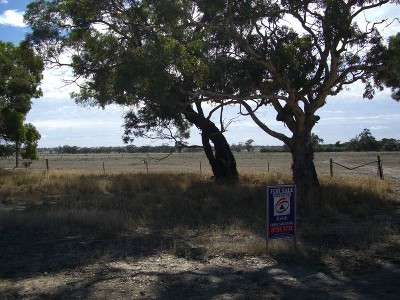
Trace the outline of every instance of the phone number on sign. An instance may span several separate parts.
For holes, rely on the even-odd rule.
[[[271,234],[280,233],[293,232],[294,230],[294,226],[292,225],[288,225],[286,226],[282,226],[269,228],[269,233]]]

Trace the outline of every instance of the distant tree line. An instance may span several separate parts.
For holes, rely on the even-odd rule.
[[[65,145],[54,148],[40,148],[37,150],[41,153],[60,154],[98,154],[121,153],[160,153],[183,152],[181,151],[190,152],[201,152],[204,150],[200,147],[191,147],[185,148],[166,145],[149,146],[151,145],[141,146],[130,145],[124,146],[118,146],[86,147],[82,147]]]
[[[393,138],[384,138],[379,141],[374,138],[369,129],[364,129],[362,132],[348,142],[340,143],[340,141],[333,144],[323,144],[323,139],[312,133],[312,138],[313,148],[315,152],[336,152],[353,151],[357,152],[362,151],[400,151],[400,141]],[[141,146],[130,145],[124,146],[82,147],[65,145],[54,148],[38,148],[39,153],[62,154],[96,154],[119,153],[161,153],[184,152],[203,152],[202,147],[177,147],[164,144],[165,145],[149,146],[151,145]],[[232,151],[237,152],[247,151],[248,152],[259,151],[263,153],[270,152],[290,152],[287,146],[253,146],[254,140],[250,139],[243,142],[231,145]]]
[[[384,138],[379,141],[372,135],[369,129],[364,129],[361,133],[347,142],[341,143],[339,141],[333,144],[323,144],[323,139],[319,138],[317,134],[312,134],[312,141],[314,152],[336,152],[353,151],[357,152],[366,151],[400,151],[400,141],[393,138]],[[259,152],[287,152],[290,150],[285,146],[270,146],[266,147],[261,147]]]
[[[363,132],[358,135],[354,138],[349,141],[346,146],[349,151],[400,151],[400,141],[392,138],[385,138],[378,142],[372,135],[369,129],[364,129]]]

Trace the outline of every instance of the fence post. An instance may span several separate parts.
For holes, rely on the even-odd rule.
[[[270,162],[268,160],[267,168],[269,174],[270,171]]]
[[[46,167],[47,173],[49,170],[49,162],[47,158],[46,160]]]
[[[330,159],[330,176],[333,177],[333,161],[334,160]]]
[[[103,173],[105,174],[106,173],[105,170],[105,162],[103,162]]]
[[[202,164],[200,160],[200,176],[202,173]]]
[[[384,179],[382,166],[382,162],[379,155],[378,157],[377,155],[377,162],[378,172],[380,179],[384,180],[382,179]]]

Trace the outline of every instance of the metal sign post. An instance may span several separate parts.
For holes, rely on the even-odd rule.
[[[282,238],[293,237],[294,247],[296,247],[296,185],[281,185],[279,186],[267,186],[267,226],[266,231],[267,251],[268,249],[268,242],[273,239]]]

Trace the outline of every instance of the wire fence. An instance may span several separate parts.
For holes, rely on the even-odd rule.
[[[383,181],[384,177],[383,172],[383,167],[382,162],[379,155],[378,157],[377,155],[377,160],[359,165],[351,167],[347,166],[344,165],[337,162],[333,161],[333,159],[330,159],[330,174],[332,178],[333,176],[333,166],[334,164],[346,169],[347,170],[351,171],[359,168],[374,164],[377,166],[377,176],[381,178]]]
[[[41,155],[38,160],[26,165],[27,169],[42,171],[69,171],[115,173],[161,173],[165,172],[174,173],[190,173],[211,174],[211,168],[206,157],[203,153],[173,153],[172,155],[156,153],[149,155],[145,153],[113,153],[109,154],[51,154]],[[316,153],[314,161],[318,175],[343,176],[370,176],[376,173],[383,179],[383,166],[381,156],[374,156],[378,158],[371,161],[372,153]],[[290,153],[251,153],[244,152],[235,154],[239,173],[291,173],[291,158]],[[400,153],[382,153],[385,164],[385,176],[400,178]],[[15,158],[0,160],[0,168],[11,169],[15,168]],[[24,168],[22,162],[20,168]]]

